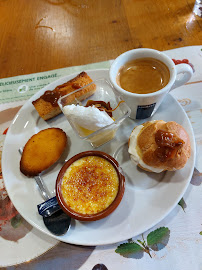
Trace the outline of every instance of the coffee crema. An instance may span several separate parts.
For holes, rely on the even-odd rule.
[[[118,85],[125,90],[129,92],[140,94],[145,94],[152,93],[158,91],[167,85],[170,79],[170,73],[168,67],[162,62],[156,59],[152,58],[141,58],[137,59],[127,62],[119,71],[117,77],[117,81]]]

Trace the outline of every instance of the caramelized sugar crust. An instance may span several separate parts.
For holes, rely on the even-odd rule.
[[[63,179],[61,187],[62,194],[65,201],[69,208],[78,213],[86,215],[91,215],[99,213],[106,209],[115,199],[118,192],[119,184],[119,179],[116,171],[112,164],[104,158],[96,156],[88,156],[80,159],[71,164],[65,173]]]

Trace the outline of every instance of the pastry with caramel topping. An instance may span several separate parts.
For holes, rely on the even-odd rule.
[[[129,153],[133,161],[140,167],[145,170],[158,173],[166,170],[170,171],[174,171],[180,169],[184,167],[189,157],[190,157],[191,149],[189,137],[185,129],[180,125],[174,121],[168,122],[161,120],[156,120],[154,121],[147,122],[142,125],[136,127],[132,132],[129,139]]]
[[[79,91],[72,95],[66,98],[66,105],[71,104],[75,99],[75,98],[80,101],[84,100],[91,96],[96,90],[96,88],[95,84],[89,84],[93,81],[92,80],[85,71],[80,73],[76,77],[65,83],[56,87],[55,89],[50,91],[50,90],[46,91],[41,97],[34,101],[32,103],[39,114],[39,116],[45,120],[51,119],[61,113],[61,110],[57,102],[59,98],[72,92],[82,87],[84,87]]]
[[[47,169],[52,165],[59,159],[63,152],[66,146],[67,142],[67,137],[65,132],[59,128],[50,128],[43,130],[36,134],[31,137],[26,144],[23,151],[20,162],[20,171],[25,175],[29,177],[35,176]]]

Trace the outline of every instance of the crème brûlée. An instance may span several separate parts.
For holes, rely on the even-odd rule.
[[[85,215],[91,215],[96,214],[101,212],[110,206],[115,199],[117,195],[119,188],[119,178],[116,170],[112,164],[107,160],[99,156],[85,156],[75,161],[69,166],[64,174],[61,185],[61,193],[64,200],[68,207],[72,209],[74,212]]]
[[[189,137],[185,129],[179,124],[173,121],[167,122],[160,120],[156,120],[152,121],[148,121],[143,124],[136,127],[132,132],[129,139],[129,148],[128,150],[132,161],[133,161],[141,168],[147,171],[158,173],[168,170],[169,171],[174,171],[183,168],[189,158],[191,153],[191,149]]]

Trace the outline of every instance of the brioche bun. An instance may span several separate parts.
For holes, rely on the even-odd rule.
[[[183,168],[190,156],[191,150],[189,137],[185,129],[179,124],[173,121],[169,122],[166,122],[162,120],[157,120],[153,121],[145,122],[143,125],[135,127],[130,136],[129,141],[129,151],[132,160],[136,162],[139,167],[147,171],[156,172],[167,171],[174,171]]]

